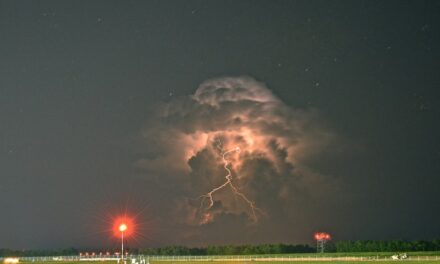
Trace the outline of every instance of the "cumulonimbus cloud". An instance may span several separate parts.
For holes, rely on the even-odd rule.
[[[333,141],[334,135],[320,124],[318,113],[314,110],[296,109],[288,106],[268,89],[266,85],[250,77],[227,77],[208,80],[202,83],[193,95],[175,99],[158,107],[143,132],[143,137],[148,143],[150,154],[139,161],[139,166],[160,177],[173,177],[181,190],[179,197],[176,197],[176,211],[187,225],[206,225],[215,221],[225,215],[246,216],[253,222],[257,222],[260,217],[270,217],[273,210],[281,210],[300,195],[304,195],[315,188],[326,189],[324,176],[307,165],[310,159]],[[214,192],[211,197],[206,196],[211,190],[225,183],[229,169],[231,185]],[[236,148],[240,150],[225,154],[225,152]],[[245,200],[241,195],[245,196],[252,204]],[[253,204],[258,212],[252,209]]]

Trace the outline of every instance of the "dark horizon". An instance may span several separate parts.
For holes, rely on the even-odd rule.
[[[200,245],[282,243],[297,244],[311,242],[316,231],[327,231],[337,240],[435,239],[440,237],[440,109],[438,104],[440,97],[440,1],[247,1],[30,1],[0,0],[0,209],[0,248],[117,247],[119,239],[113,221],[123,214],[134,218],[135,228],[129,243],[137,247],[158,247],[175,244],[190,246]]]

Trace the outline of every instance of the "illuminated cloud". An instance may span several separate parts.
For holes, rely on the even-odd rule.
[[[249,77],[229,77],[209,80],[202,83],[192,96],[179,98],[161,106],[144,130],[144,138],[148,143],[150,154],[138,162],[140,166],[152,174],[176,179],[182,194],[176,200],[176,213],[183,222],[190,225],[206,225],[214,222],[223,216],[247,216],[249,222],[258,223],[258,219],[285,212],[290,203],[301,196],[311,195],[317,190],[322,194],[333,187],[325,177],[307,165],[314,155],[331,144],[334,137],[328,130],[321,126],[317,112],[313,110],[294,109],[286,105],[269,90],[266,85]],[[256,217],[246,200],[228,187],[217,191],[212,195],[213,203],[211,207],[204,194],[225,183],[225,177],[228,173],[222,156],[226,151],[239,147],[240,151],[227,154],[226,158],[232,177],[232,182],[239,192],[259,208]]]

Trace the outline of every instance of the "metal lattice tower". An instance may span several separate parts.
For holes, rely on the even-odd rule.
[[[324,253],[325,249],[325,245],[326,241],[325,239],[319,239],[321,240],[317,240],[317,253]]]
[[[325,245],[327,241],[331,239],[331,237],[328,233],[322,232],[317,232],[319,233],[315,233],[314,237],[317,242],[317,247],[316,245],[317,251],[317,253],[324,253],[325,251]]]

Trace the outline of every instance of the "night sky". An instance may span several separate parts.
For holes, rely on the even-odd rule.
[[[336,240],[379,239],[431,239],[440,237],[440,1],[82,1],[0,1],[0,248],[117,247],[118,242],[111,232],[112,218],[122,214],[136,216],[137,232],[126,242],[133,247],[152,247],[170,245],[204,246],[214,244],[267,243],[311,243],[314,231],[328,231]],[[209,196],[208,192],[224,183],[225,187]],[[226,182],[229,169],[231,182]]]

